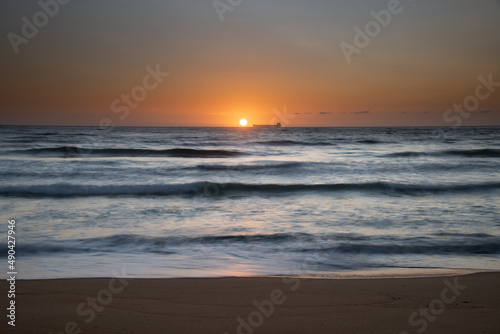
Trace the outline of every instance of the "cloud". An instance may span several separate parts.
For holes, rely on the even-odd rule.
[[[333,114],[333,112],[319,112],[320,115],[324,115]]]
[[[433,112],[430,111],[403,111],[399,112],[399,114],[429,114]]]
[[[372,112],[370,111],[354,111],[356,112],[352,112],[352,114],[368,114]]]

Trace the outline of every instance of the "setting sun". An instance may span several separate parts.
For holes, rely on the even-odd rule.
[[[247,120],[245,119],[241,119],[240,122],[241,127],[242,126],[246,126],[247,124]]]

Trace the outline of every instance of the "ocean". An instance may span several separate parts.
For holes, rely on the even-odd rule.
[[[437,271],[475,271],[500,269],[500,135],[499,127],[418,128],[186,128],[120,127],[107,131],[92,127],[32,127],[1,126],[0,131],[0,214],[3,222],[2,243],[7,255],[7,220],[16,220],[16,261],[19,279],[91,277],[110,277],[115,271],[126,277],[199,277],[289,275],[344,277],[361,273],[395,273],[415,275]],[[6,254],[3,275],[8,271]]]

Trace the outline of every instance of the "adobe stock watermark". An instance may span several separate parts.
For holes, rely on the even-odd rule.
[[[466,97],[461,104],[455,103],[452,108],[445,111],[443,115],[443,119],[446,123],[450,123],[454,122],[453,126],[461,126],[464,119],[470,118],[471,113],[477,112],[480,106],[480,102],[489,99],[494,92],[496,87],[500,87],[500,83],[493,80],[493,73],[490,73],[487,78],[480,76],[476,79],[480,82],[476,87],[474,94]]]
[[[274,289],[270,294],[268,299],[264,300],[260,302],[254,299],[253,304],[256,309],[248,314],[246,318],[240,316],[236,320],[238,324],[236,332],[238,334],[250,334],[254,333],[255,329],[261,327],[264,323],[265,319],[270,317],[274,312],[277,306],[284,304],[287,299],[287,297],[284,291],[280,289]],[[286,278],[282,278],[282,282],[287,285],[290,292],[295,292],[300,287],[301,281],[297,278]],[[225,334],[229,334],[227,331]]]
[[[110,110],[115,113],[122,113],[118,117],[119,120],[123,121],[129,116],[131,109],[138,107],[138,103],[145,100],[149,92],[159,87],[160,84],[164,82],[164,78],[168,76],[169,73],[161,71],[159,63],[154,70],[150,65],[145,68],[147,73],[143,78],[140,85],[134,86],[128,94],[121,94],[121,96],[112,101],[110,105]],[[98,136],[94,136],[81,142],[79,147],[67,148],[67,155],[72,158],[83,158],[91,154],[97,144],[102,141],[109,131],[114,130],[115,124],[111,118],[105,117],[100,120],[98,125],[100,132]],[[58,175],[60,172],[59,168],[52,164],[51,163],[49,172]]]
[[[225,19],[224,14],[229,11],[231,12],[245,0],[213,0],[213,5],[222,23]]]
[[[31,20],[24,16],[21,19],[23,24],[19,34],[12,32],[7,33],[7,37],[15,53],[18,54],[20,50],[19,48],[21,44],[26,44],[38,35],[40,29],[44,27],[49,23],[50,19],[55,17],[59,13],[61,6],[68,4],[71,0],[39,0],[38,4],[41,10],[37,11],[32,15]]]
[[[194,185],[192,190],[193,196],[193,204],[200,197],[210,197],[219,196],[228,185],[229,182],[239,179],[236,174],[239,171],[230,166],[228,166],[220,171],[224,175],[215,175],[212,179],[201,184]],[[276,108],[273,109],[273,116],[270,120],[270,124],[281,123],[282,127],[286,127],[290,125],[293,119],[297,117],[295,114],[288,113],[287,106],[284,106],[282,111]],[[254,135],[257,141],[263,133],[259,132]]]
[[[136,109],[139,103],[145,100],[150,92],[158,88],[159,86],[169,74],[169,72],[163,72],[160,68],[160,64],[157,64],[155,70],[148,65],[145,69],[147,73],[142,80],[142,84],[134,86],[131,90],[129,94],[121,94],[120,98],[113,100],[110,106],[111,111],[115,113],[121,113],[120,120],[125,120],[129,115],[131,110]],[[113,122],[108,118],[103,118],[100,123],[100,127],[107,127]]]
[[[283,106],[283,111],[281,111],[276,108],[273,109],[273,111],[274,117],[271,119],[270,124],[273,124],[280,123],[282,127],[288,127],[291,123],[291,121],[297,117],[296,115],[288,113],[287,108],[287,106]]]
[[[282,289],[275,289],[270,292],[269,298],[260,302],[257,300],[252,301],[256,309],[248,314],[245,318],[240,316],[236,320],[237,323],[236,334],[253,334],[255,330],[263,325],[265,320],[273,315],[277,306],[283,305],[287,299],[287,295]],[[299,289],[302,282],[302,279],[298,277],[282,277],[281,280],[286,286],[290,293],[295,292]],[[300,263],[298,274],[301,274],[307,271],[304,267],[304,263]],[[319,254],[315,253],[310,260],[316,262],[320,261]],[[229,334],[227,331],[223,334]]]
[[[136,109],[139,105],[139,103],[144,101],[151,92],[159,87],[164,81],[167,76],[169,76],[169,72],[163,72],[160,68],[160,64],[157,64],[154,69],[150,66],[145,66],[146,74],[142,79],[141,84],[135,86],[127,93],[122,93],[119,98],[113,100],[110,105],[110,109],[114,114],[119,114],[118,118],[122,121],[126,119],[130,114],[131,110]],[[104,116],[99,122],[99,128],[102,132],[99,136],[93,137],[84,143],[85,144],[91,147],[85,148],[79,147],[68,153],[77,157],[83,157],[91,153],[96,143],[102,140],[107,132],[114,129],[115,125],[112,119]]]
[[[446,309],[446,305],[454,302],[468,286],[458,284],[458,277],[455,277],[452,284],[448,279],[444,279],[445,288],[441,291],[440,298],[432,300],[429,304],[427,308],[422,308],[417,312],[412,313],[409,318],[409,324],[413,327],[420,327],[415,331],[418,333],[423,333],[428,327],[429,322],[434,322],[440,314],[441,315]],[[404,331],[398,334],[411,334],[408,332]]]
[[[112,302],[114,296],[120,294],[128,284],[127,280],[124,278],[126,275],[124,268],[122,268],[122,274],[116,271],[112,273],[115,276],[109,280],[107,287],[98,291],[95,297],[87,297],[85,301],[81,303],[76,307],[75,311],[78,316],[86,319],[81,319],[87,324],[91,323],[95,318],[97,313],[102,312],[106,306]],[[82,328],[76,321],[70,321],[65,324],[64,330],[55,334],[77,334],[82,333]]]
[[[339,44],[339,46],[346,60],[350,64],[352,61],[352,56],[355,54],[359,54],[370,45],[373,39],[380,35],[383,29],[388,27],[394,16],[401,14],[404,8],[400,0],[390,0],[387,4],[387,9],[383,9],[379,11],[372,10],[370,13],[374,20],[372,20],[366,23],[363,30],[358,26],[354,27],[355,34],[352,45],[344,41]]]

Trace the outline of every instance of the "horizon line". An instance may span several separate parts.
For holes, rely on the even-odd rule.
[[[98,125],[48,125],[42,124],[38,125],[28,124],[0,124],[0,127],[80,127],[99,128],[103,128],[102,131],[114,128],[229,128],[253,129],[253,126],[177,126],[155,125],[115,125],[111,127],[102,127]],[[283,126],[279,129],[294,128],[453,128],[476,127],[500,127],[500,124],[488,125],[463,125],[459,126],[451,125],[389,125],[367,126]]]

